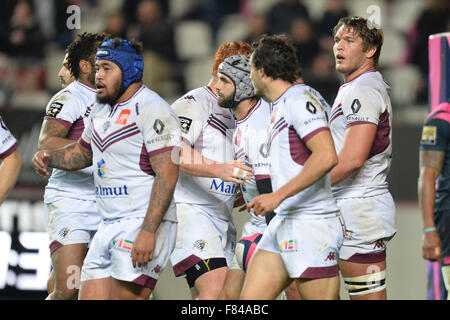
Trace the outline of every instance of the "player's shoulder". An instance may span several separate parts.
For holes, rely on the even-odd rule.
[[[385,81],[382,75],[377,71],[369,71],[359,76],[350,82],[343,85],[346,91],[354,95],[367,93],[378,94],[386,94],[390,87]]]
[[[212,92],[210,88],[206,87],[201,87],[189,91],[179,98],[172,104],[172,108],[178,113],[191,112],[195,112],[202,113],[211,111],[214,105],[217,104],[217,96]]]
[[[444,102],[438,106],[428,114],[424,121],[424,125],[438,123],[442,122],[447,125],[450,125],[450,103],[448,102]]]

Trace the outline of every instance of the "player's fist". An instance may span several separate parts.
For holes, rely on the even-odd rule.
[[[47,168],[50,160],[50,155],[48,151],[43,150],[38,152],[33,156],[32,160],[32,164],[34,169],[37,174],[44,178],[48,177],[49,176],[49,172]]]

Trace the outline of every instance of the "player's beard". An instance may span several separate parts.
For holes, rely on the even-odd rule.
[[[234,96],[234,94],[232,94],[227,97],[225,96],[221,97],[220,95],[218,101],[219,106],[223,107],[224,108],[233,108],[234,106],[233,100]]]
[[[121,78],[113,82],[111,89],[111,93],[108,94],[110,90],[106,87],[104,87],[104,91],[107,92],[106,96],[100,97],[97,93],[96,99],[98,103],[103,104],[108,104],[112,105],[117,101],[120,96],[120,94],[122,86],[122,80]]]

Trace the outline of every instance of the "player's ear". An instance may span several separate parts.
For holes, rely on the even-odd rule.
[[[376,53],[378,48],[375,46],[369,48],[368,49],[365,54],[366,58],[369,58],[367,59],[373,58]]]
[[[79,62],[79,66],[81,73],[88,74],[92,71],[91,70],[92,66],[90,62],[86,60],[80,60]]]

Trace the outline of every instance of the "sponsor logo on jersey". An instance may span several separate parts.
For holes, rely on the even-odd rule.
[[[352,240],[352,232],[348,230],[345,230],[345,232],[344,236],[345,240]]]
[[[63,104],[58,102],[52,102],[46,114],[47,116],[52,117],[56,117],[58,113],[62,110]]]
[[[117,119],[115,123],[120,125],[124,125],[126,124],[131,112],[129,109],[125,109],[127,110],[122,110]]]
[[[188,119],[190,118],[180,116],[179,118],[181,129],[182,132],[186,134],[189,132],[190,127],[192,123],[192,119]]]
[[[119,197],[129,195],[127,185],[110,187],[111,186],[106,186],[98,185],[94,188],[96,188],[96,195],[103,197]]]
[[[437,127],[435,126],[424,126],[422,131],[421,144],[428,145],[436,145],[437,129]]]
[[[232,183],[226,183],[223,181],[219,179],[213,179],[211,183],[210,190],[210,191],[223,194],[232,195],[236,194],[237,190],[236,184]]]

